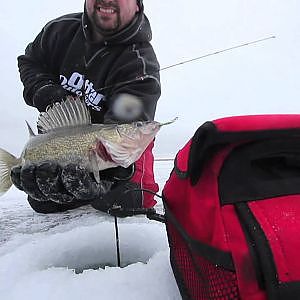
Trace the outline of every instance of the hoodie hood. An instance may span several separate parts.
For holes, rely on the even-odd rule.
[[[143,42],[150,42],[152,38],[152,33],[150,23],[148,19],[144,13],[144,8],[141,0],[137,0],[140,9],[131,23],[120,31],[112,35],[104,36],[103,43],[107,45],[128,44]],[[93,42],[91,36],[92,25],[88,17],[85,6],[84,4],[84,11],[82,20],[82,24],[85,37],[88,42]]]

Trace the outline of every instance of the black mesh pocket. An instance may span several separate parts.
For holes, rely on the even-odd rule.
[[[167,227],[170,249],[170,256],[172,268],[183,299],[198,300],[235,300],[240,299],[238,289],[236,275],[234,271],[226,269],[219,264],[213,263],[199,253],[199,245],[191,240],[187,241],[187,236],[183,237],[179,231],[171,222],[167,221]],[[207,252],[207,248],[203,250]]]

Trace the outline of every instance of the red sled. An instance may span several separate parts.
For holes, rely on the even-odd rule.
[[[224,118],[204,123],[196,132],[193,137],[177,154],[171,174],[163,189],[163,197],[166,214],[166,221],[170,250],[170,261],[181,294],[183,299],[223,300],[230,299],[261,300],[265,299],[280,300],[300,300],[300,115],[260,115]]]

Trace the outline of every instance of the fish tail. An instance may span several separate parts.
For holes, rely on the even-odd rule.
[[[18,164],[20,159],[17,158],[11,154],[4,150],[0,148],[0,196],[1,196],[7,191],[8,191],[12,184],[11,178],[10,175],[11,168]]]

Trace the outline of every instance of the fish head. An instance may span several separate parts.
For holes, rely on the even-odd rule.
[[[132,126],[132,134],[137,136],[136,137],[137,139],[139,135],[139,137],[141,141],[150,139],[150,141],[154,139],[155,135],[157,134],[161,127],[167,125],[171,124],[177,120],[178,119],[177,117],[172,120],[168,122],[162,123],[155,121],[146,121],[142,122],[140,121],[129,124],[127,124]]]
[[[113,130],[110,134],[105,134],[98,139],[96,149],[98,156],[106,161],[108,160],[114,162],[118,165],[126,168],[140,158],[140,157],[147,147],[152,141],[159,130],[163,124],[155,121],[147,121],[145,122],[135,122],[127,124],[120,124],[115,126]]]
[[[160,129],[161,125],[159,122],[153,121],[147,121],[143,122],[139,121],[141,122],[136,122],[132,123],[129,127],[133,127],[128,129],[130,130],[132,137],[130,137],[138,140],[139,139],[141,143],[144,139],[148,140],[148,139],[152,140]],[[124,131],[124,138],[126,134],[127,136],[126,128]]]

